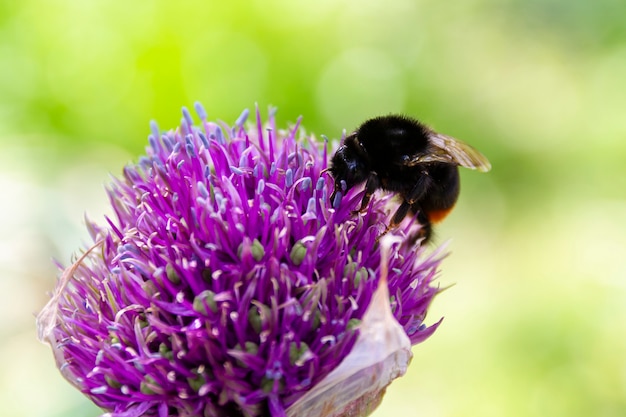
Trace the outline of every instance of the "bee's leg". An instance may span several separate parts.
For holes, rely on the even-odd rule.
[[[411,206],[407,201],[403,201],[394,214],[390,222],[384,231],[378,236],[377,240],[378,240],[387,233],[391,230],[396,228],[404,219],[408,213],[411,208]]]
[[[424,199],[427,193],[433,184],[432,178],[427,171],[424,171],[411,191],[406,196],[406,201],[410,206],[411,212],[415,214],[420,227],[417,231],[409,236],[406,243],[413,246],[419,238],[423,243],[427,242],[430,238],[432,234],[432,224],[420,204]]]
[[[389,225],[387,227],[387,231],[397,227],[404,219],[408,213],[411,208],[411,206],[407,201],[403,201],[394,214]]]
[[[405,200],[408,204],[412,206],[421,201],[428,190],[432,184],[432,179],[427,172],[423,172],[418,180],[411,190],[405,196]]]
[[[420,226],[416,232],[409,235],[404,243],[410,247],[414,245],[417,241],[421,239],[423,244],[429,241],[432,235],[432,224],[428,218],[420,208],[416,205],[411,206],[407,202],[403,202],[399,207],[393,217],[390,223],[383,232],[377,237],[377,241],[383,236],[391,230],[397,227],[408,213],[410,211],[417,214],[416,218]]]
[[[422,243],[425,243],[429,241],[432,235],[432,224],[428,217],[421,208],[413,207],[412,210],[417,210],[417,220],[420,225],[420,227],[415,233],[411,234],[408,238],[407,244],[411,246],[415,244],[417,240],[422,239]]]
[[[432,184],[432,178],[424,171],[410,192],[405,195],[405,198],[394,214],[388,226],[379,238],[391,230],[397,227],[405,218],[409,211],[417,215],[417,220],[421,226],[419,230],[408,238],[408,244],[413,245],[418,239],[423,238],[425,242],[430,238],[431,232],[431,224],[421,208],[420,203],[428,190]]]
[[[363,197],[361,201],[360,208],[352,213],[353,214],[362,213],[366,211],[372,195],[380,186],[380,181],[377,174],[373,171],[368,177],[365,187],[365,192]]]

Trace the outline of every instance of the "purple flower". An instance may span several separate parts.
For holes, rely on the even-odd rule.
[[[51,345],[60,370],[68,380],[111,416],[283,416],[305,403],[303,397],[317,388],[355,349],[355,343],[368,337],[362,322],[381,282],[381,249],[377,239],[393,213],[389,196],[374,198],[365,213],[354,215],[364,191],[356,187],[332,203],[328,201],[334,182],[325,172],[328,158],[327,141],[322,145],[299,129],[299,123],[287,130],[277,130],[272,111],[265,127],[258,112],[255,127],[248,131],[243,126],[249,112],[245,111],[233,127],[209,122],[202,106],[195,105],[201,122],[196,127],[187,108],[179,128],[163,134],[153,122],[146,156],[124,170],[123,178],[114,180],[108,192],[116,216],[103,225],[87,222],[94,243],[73,265],[64,270],[52,299],[38,318],[40,337]],[[438,256],[425,256],[422,249],[394,243],[389,250],[387,282],[390,296],[383,297],[403,333],[413,345],[429,337],[439,324],[426,327],[423,323],[428,306],[438,291],[432,283],[439,261]],[[382,392],[371,393],[378,403]]]

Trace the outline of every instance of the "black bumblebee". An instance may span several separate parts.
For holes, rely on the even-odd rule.
[[[402,199],[401,203],[383,234],[400,224],[408,213],[416,215],[421,227],[417,235],[411,237],[414,242],[418,237],[428,241],[432,233],[432,224],[444,219],[453,207],[458,197],[460,186],[458,165],[484,172],[489,171],[491,167],[489,161],[479,152],[465,143],[448,136],[437,133],[414,119],[398,115],[390,115],[371,119],[362,124],[355,132],[346,137],[344,141],[332,158],[329,170],[336,182],[330,201],[334,201],[336,193],[342,189],[341,181],[345,181],[348,190],[358,184],[365,182],[365,191],[359,212],[366,210],[372,194],[379,189],[397,193]]]

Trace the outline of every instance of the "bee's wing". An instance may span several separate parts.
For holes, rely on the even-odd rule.
[[[422,163],[431,162],[441,162],[450,163],[477,170],[485,173],[491,169],[491,165],[485,156],[469,145],[452,137],[434,132],[429,133],[429,141],[432,147],[428,153],[424,155],[417,155],[408,162],[409,167]]]

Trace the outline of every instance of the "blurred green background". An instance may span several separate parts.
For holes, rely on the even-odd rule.
[[[457,284],[437,298],[428,319],[446,318],[432,338],[414,349],[415,356],[408,375],[394,383],[374,416],[626,416],[626,2],[619,0],[471,0],[460,2],[393,0],[369,1],[251,1],[161,2],[0,0],[0,267],[0,414],[8,416],[96,416],[100,412],[63,380],[55,368],[50,350],[35,339],[34,315],[45,302],[57,276],[50,257],[65,261],[86,239],[82,217],[85,212],[99,220],[107,205],[103,184],[143,152],[152,118],[163,128],[175,127],[181,118],[180,108],[201,100],[211,117],[232,123],[244,107],[277,105],[282,126],[302,115],[307,130],[337,138],[370,116],[403,111],[446,133],[473,144],[490,158],[494,169],[487,175],[464,171],[463,191],[456,210],[438,230],[439,244],[453,237],[440,277],[441,284]]]

